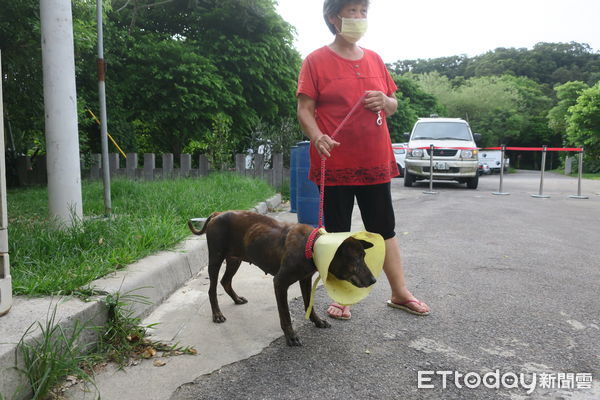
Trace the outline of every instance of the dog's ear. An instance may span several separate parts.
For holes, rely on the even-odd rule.
[[[372,243],[364,240],[359,240],[359,241],[365,250],[370,248],[374,246]]]

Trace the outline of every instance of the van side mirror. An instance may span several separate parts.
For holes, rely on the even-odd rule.
[[[409,132],[405,132],[404,134],[403,132],[403,137],[405,142],[408,142],[410,138],[410,134]]]
[[[475,133],[473,134],[475,142],[480,142],[482,138],[482,134],[478,133]]]

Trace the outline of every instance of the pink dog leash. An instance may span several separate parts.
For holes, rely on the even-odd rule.
[[[326,233],[323,224],[323,217],[325,178],[326,158],[322,157],[320,170],[321,174],[320,185],[319,215],[318,222],[318,227],[311,232],[307,241],[305,249],[305,257],[312,260],[314,243],[321,233]],[[349,112],[335,130],[331,137],[332,139],[336,137],[341,129],[347,122],[350,117],[356,110],[366,97],[366,92],[358,100]],[[309,320],[314,304],[314,295],[320,278],[320,274],[315,280],[312,286],[309,304],[305,313],[305,319]],[[381,110],[377,114],[377,118],[376,122],[378,126],[381,126],[383,122],[381,114]]]
[[[325,170],[326,158],[322,157],[321,160],[321,167],[320,192],[319,213],[318,226],[319,228],[323,227],[323,214],[324,198],[325,176]],[[358,100],[349,112],[338,126],[334,132],[331,136],[332,139],[334,139],[342,128],[347,122],[350,117],[356,110],[366,97],[366,92]],[[378,115],[377,124],[380,125],[382,124],[381,115],[379,111],[377,114]]]
[[[324,204],[325,173],[326,163],[326,158],[322,157],[320,171],[321,175],[320,180],[320,191],[319,208],[318,227],[312,231],[308,238],[305,250],[305,256],[307,259],[311,259],[313,255],[313,249],[314,243],[318,237],[321,229],[325,227],[323,226]],[[331,137],[333,139],[337,136],[339,132],[346,123],[350,117],[356,110],[366,97],[366,92],[357,101],[352,108],[335,130]],[[376,120],[377,125],[381,125],[382,123],[381,111],[379,111],[377,121]]]

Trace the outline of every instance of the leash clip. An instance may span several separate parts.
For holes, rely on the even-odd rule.
[[[377,117],[376,124],[379,126],[381,126],[383,122],[382,116],[381,115],[381,111],[378,111],[377,113]]]

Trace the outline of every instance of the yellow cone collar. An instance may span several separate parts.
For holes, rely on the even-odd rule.
[[[329,266],[338,248],[344,240],[350,237],[360,240],[364,240],[373,244],[373,247],[366,249],[365,262],[368,267],[377,279],[382,271],[385,255],[385,243],[381,235],[364,231],[356,232],[324,233],[318,237],[314,245],[313,260],[330,298],[342,305],[351,305],[360,301],[366,297],[372,289],[374,285],[366,288],[359,288],[346,281],[337,279],[334,275],[328,273]]]

